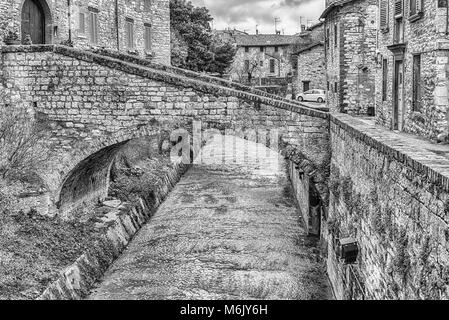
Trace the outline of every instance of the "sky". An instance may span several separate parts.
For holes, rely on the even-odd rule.
[[[253,34],[258,24],[259,33],[274,33],[275,29],[275,18],[279,18],[278,29],[285,34],[294,34],[300,31],[300,17],[302,17],[302,24],[306,24],[308,19],[312,22],[317,22],[320,15],[324,9],[325,0],[190,0],[194,5],[207,7],[214,18],[213,29],[223,29],[229,27],[238,29]]]

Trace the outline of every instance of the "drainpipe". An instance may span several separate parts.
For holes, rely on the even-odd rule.
[[[119,9],[118,0],[115,0],[115,25],[116,29],[117,45],[117,50],[120,51],[120,47],[119,32]]]
[[[72,41],[72,37],[71,22],[71,0],[67,0],[68,10],[68,40],[70,44]]]

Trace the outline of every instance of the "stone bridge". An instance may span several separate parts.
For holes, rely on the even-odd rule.
[[[322,210],[317,213],[327,264],[327,270],[336,298],[379,299],[448,299],[449,290],[449,147],[432,144],[405,134],[387,131],[368,120],[312,109],[300,104],[237,84],[172,67],[156,65],[138,58],[102,50],[90,52],[54,45],[48,46],[13,46],[1,48],[0,73],[0,92],[5,98],[0,104],[3,110],[15,109],[19,100],[36,119],[48,127],[46,144],[51,147],[51,161],[42,172],[49,193],[48,210],[51,214],[66,212],[84,202],[104,197],[108,184],[110,167],[115,155],[127,141],[139,137],[157,135],[162,143],[166,133],[183,127],[190,135],[202,131],[202,137],[192,144],[194,154],[209,134],[207,129],[220,130],[268,145],[284,155],[299,208],[307,224],[313,210],[311,198],[320,200]],[[359,252],[356,264],[346,264],[339,255],[339,242],[343,237],[357,241]]]
[[[308,164],[307,168],[324,167],[328,164],[328,140],[329,124],[327,112],[306,107],[296,102],[234,83],[177,68],[159,65],[128,55],[123,55],[105,50],[90,52],[55,45],[3,47],[0,69],[2,73],[1,79],[7,89],[20,97],[23,102],[32,106],[36,118],[46,123],[51,134],[48,141],[54,153],[50,171],[45,174],[47,187],[50,191],[52,207],[49,212],[66,211],[86,201],[103,197],[108,186],[110,166],[115,155],[123,144],[131,139],[151,135],[156,135],[179,128],[192,128],[192,121],[202,122],[200,130],[210,128],[235,131],[249,139],[268,139],[273,148],[277,147],[279,136],[283,150],[295,151],[295,156]],[[325,190],[324,177],[320,176],[322,170],[314,170],[318,181]]]

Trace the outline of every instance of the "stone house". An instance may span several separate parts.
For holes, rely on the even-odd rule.
[[[376,82],[376,93],[375,97],[376,105],[377,122],[391,129],[415,133],[432,139],[447,140],[448,134],[448,95],[449,45],[447,1],[427,0],[380,0],[380,6]]]
[[[374,98],[376,67],[376,44],[378,8],[377,0],[329,0],[320,18],[324,20],[325,44],[326,88],[328,93],[326,105],[332,110],[356,115],[374,115]]]
[[[18,34],[20,42],[25,43],[28,34],[34,44],[46,44],[71,43],[76,47],[87,49],[92,47],[111,49],[140,55],[144,57],[152,58],[155,62],[170,64],[170,25],[169,0],[63,0],[0,0],[0,45],[4,43],[4,39],[9,30]]]
[[[315,88],[326,89],[325,66],[324,39],[324,32],[323,28],[324,22],[320,22],[306,29],[302,32],[299,35],[300,40],[296,42],[294,55],[295,59],[294,67],[293,92],[293,98],[295,98],[297,94]]]
[[[284,78],[292,73],[291,49],[291,45],[297,37],[289,35],[269,34],[235,34],[235,42],[237,49],[236,55],[230,71],[231,79],[234,81],[255,83],[260,85],[263,81],[278,78]]]
[[[326,89],[325,59],[324,42],[320,41],[317,41],[304,48],[297,52],[297,93],[301,93],[313,89]]]

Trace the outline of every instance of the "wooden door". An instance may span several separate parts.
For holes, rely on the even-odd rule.
[[[400,114],[402,114],[403,106],[403,61],[395,61],[395,68],[394,91],[394,98],[393,121],[393,130],[397,130],[401,129],[400,126]]]
[[[41,4],[36,0],[25,0],[22,11],[22,43],[25,40],[27,35],[31,35],[31,40],[33,44],[41,44],[45,43],[45,19],[43,10]]]

